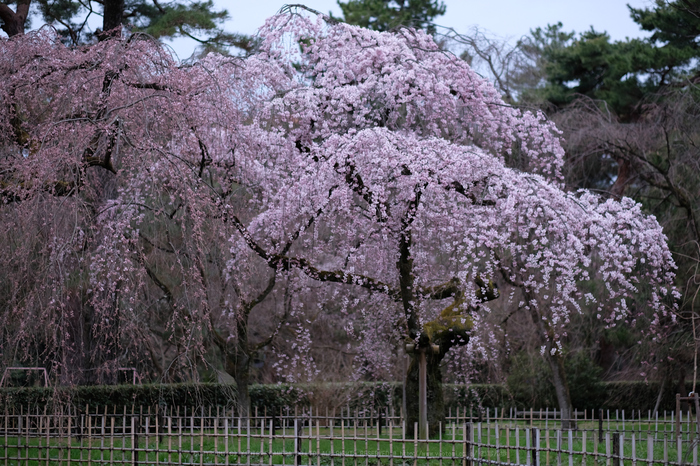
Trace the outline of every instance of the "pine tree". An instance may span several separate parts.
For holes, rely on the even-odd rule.
[[[345,2],[338,0],[338,4],[342,10],[345,22],[379,31],[386,31],[401,25],[425,30],[431,34],[435,32],[435,28],[431,23],[435,17],[443,15],[446,10],[444,3],[437,0],[349,0]]]
[[[205,51],[215,49],[220,52],[224,52],[233,47],[246,51],[250,51],[251,38],[245,35],[228,33],[223,30],[222,24],[229,16],[226,10],[216,10],[211,0],[190,2],[173,2],[163,3],[157,0],[108,0],[100,1],[92,0],[84,1],[62,0],[34,0],[40,14],[42,23],[51,24],[59,33],[67,45],[79,45],[116,34],[121,34],[121,25],[131,33],[143,32],[159,39],[187,37],[196,41]],[[31,0],[21,0],[0,5],[0,18],[3,30],[10,36],[23,33]],[[92,32],[88,26],[88,20],[96,15],[103,17],[102,28]],[[13,3],[18,3],[15,13],[9,6]]]
[[[547,101],[559,108],[563,108],[582,95],[603,102],[624,122],[638,121],[642,111],[641,103],[647,96],[657,93],[667,86],[681,85],[685,82],[700,79],[696,61],[700,54],[700,47],[696,40],[700,34],[700,3],[696,0],[679,0],[672,2],[657,0],[655,9],[640,9],[630,8],[632,18],[642,29],[652,32],[652,36],[646,39],[631,39],[613,42],[607,33],[590,30],[569,41],[566,47],[540,49],[545,62],[546,86],[540,90]]]

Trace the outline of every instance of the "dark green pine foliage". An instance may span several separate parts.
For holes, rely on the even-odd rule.
[[[549,77],[547,71],[550,66],[550,59],[563,49],[569,46],[575,35],[573,32],[566,32],[562,30],[563,24],[559,23],[542,28],[532,29],[530,35],[526,36],[519,40],[517,46],[525,58],[522,65],[510,72],[510,82],[514,84],[510,92],[511,96],[516,96],[517,104],[525,106],[540,106],[545,99],[543,88]]]
[[[436,29],[432,24],[433,19],[444,14],[446,10],[445,4],[437,0],[349,0],[345,2],[338,0],[338,4],[343,12],[344,21],[348,23],[379,31],[387,31],[402,25],[424,30],[433,35]]]
[[[687,64],[700,53],[700,44],[696,41],[700,31],[700,0],[679,0],[672,2],[656,0],[656,8],[652,10],[630,8],[632,18],[644,30],[652,32],[650,41],[661,45],[668,65]]]
[[[167,39],[181,37],[187,37],[196,40],[205,51],[214,50],[225,53],[231,46],[247,52],[251,50],[251,38],[245,35],[228,33],[223,30],[222,25],[229,16],[227,10],[216,10],[211,0],[187,2],[163,2],[156,0],[36,0],[36,4],[44,22],[52,24],[65,39],[66,44],[76,45],[88,42],[101,35],[101,31],[91,32],[87,26],[88,19],[95,16],[103,16],[103,29],[108,30],[122,23],[131,33],[142,32],[159,39]]]
[[[640,102],[647,96],[658,92],[666,86],[698,78],[697,59],[700,55],[700,46],[697,41],[700,31],[700,0],[680,0],[673,2],[658,0],[654,9],[630,9],[633,20],[643,29],[653,33],[649,39],[629,39],[612,43],[608,34],[598,32],[592,29],[583,33],[576,39],[571,38],[565,47],[549,48],[541,47],[540,52],[545,63],[546,85],[536,91],[546,100],[560,109],[580,96],[586,96],[604,102],[623,121],[634,121],[639,117],[641,110]],[[533,31],[533,37],[544,31],[539,30]]]
[[[617,114],[624,118],[631,116],[636,105],[653,83],[644,83],[634,73],[636,66],[635,57],[647,48],[643,43],[637,40],[626,42],[611,42],[607,34],[591,30],[584,33],[567,47],[550,52],[547,65],[548,83],[545,89],[546,99],[559,108],[568,104],[575,98],[582,95],[607,102]]]

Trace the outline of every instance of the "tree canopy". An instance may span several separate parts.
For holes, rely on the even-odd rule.
[[[263,305],[274,319],[262,344],[290,323],[300,341],[308,341],[306,297],[319,292],[342,302],[341,313],[356,323],[347,329],[369,365],[389,360],[392,349],[429,352],[432,400],[439,404],[440,360],[457,350],[477,355],[490,345],[475,332],[493,302],[501,300],[532,315],[551,355],[560,354],[562,335],[584,302],[595,303],[599,319],[611,328],[625,321],[658,336],[666,323],[673,290],[673,262],[659,224],[630,199],[604,199],[585,191],[565,192],[562,183],[564,156],[557,129],[539,112],[522,111],[505,104],[497,91],[459,58],[443,52],[425,32],[406,29],[386,34],[340,23],[293,8],[268,20],[260,32],[260,50],[243,60],[212,54],[193,64],[180,65],[153,40],[138,35],[109,39],[89,47],[67,48],[50,29],[4,39],[2,62],[0,187],[3,243],[0,264],[9,276],[0,292],[2,348],[18,348],[4,359],[52,361],[54,372],[69,380],[76,367],[101,371],[150,358],[166,369],[206,354],[209,333],[223,352],[227,342],[248,338],[248,319],[254,306]],[[297,295],[296,306],[287,306],[275,297]],[[600,281],[605,284],[595,295],[587,291],[587,284]],[[327,308],[328,298],[317,299],[319,314]],[[168,358],[155,347],[169,343]],[[283,364],[299,364],[296,353]],[[416,381],[413,368],[406,379]]]
[[[644,30],[652,32],[651,38],[643,39],[634,39],[612,42],[607,33],[593,30],[586,31],[577,36],[572,33],[556,41],[564,46],[551,47],[548,43],[561,31],[561,26],[551,26],[547,29],[537,28],[523,43],[526,49],[540,57],[546,84],[534,83],[541,97],[560,108],[564,107],[580,96],[605,101],[609,108],[624,121],[636,121],[642,112],[642,103],[646,96],[659,92],[667,86],[696,78],[698,50],[696,38],[700,32],[698,25],[698,6],[693,1],[681,1],[669,2],[658,0],[654,8],[630,9],[632,19]],[[541,41],[544,36],[550,40]]]
[[[446,10],[444,3],[438,0],[349,0],[345,2],[338,0],[338,4],[342,10],[344,22],[379,31],[387,31],[400,26],[404,26],[427,30],[431,33],[435,33],[435,28],[431,23],[435,17],[443,15]]]
[[[184,3],[180,2],[164,2],[144,0],[106,0],[102,1],[42,0],[33,0],[41,17],[42,23],[52,25],[67,44],[74,45],[84,44],[103,37],[104,33],[124,26],[132,33],[146,33],[158,39],[185,37],[195,40],[204,50],[216,50],[223,53],[231,47],[250,51],[250,37],[239,34],[225,32],[221,25],[230,16],[226,10],[216,10],[211,0]],[[20,0],[0,4],[0,19],[4,31],[10,36],[23,33],[25,29],[25,24],[29,19],[29,10],[32,0]],[[89,22],[96,16],[102,16],[102,28],[95,30],[90,29]],[[10,7],[15,4],[15,11]]]

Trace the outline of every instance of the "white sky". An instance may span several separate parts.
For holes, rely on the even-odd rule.
[[[583,32],[592,26],[599,31],[607,31],[613,40],[621,40],[627,37],[640,37],[644,35],[630,17],[626,4],[636,7],[651,7],[653,0],[451,0],[443,0],[446,6],[446,14],[434,20],[438,25],[451,27],[460,32],[468,32],[472,27],[477,26],[503,38],[516,40],[538,26],[562,22],[565,31]],[[215,0],[216,8],[227,9],[231,18],[226,24],[227,31],[252,34],[261,26],[266,18],[274,14],[284,5],[290,3],[300,3],[324,13],[331,11],[337,16],[341,16],[341,12],[335,0]],[[180,58],[187,58],[194,49],[195,44],[183,39],[171,43]]]

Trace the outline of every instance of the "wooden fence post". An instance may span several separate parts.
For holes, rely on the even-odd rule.
[[[301,466],[301,442],[300,435],[298,427],[298,419],[294,419],[294,451],[295,455],[294,466]]]
[[[71,460],[72,452],[71,453],[72,445],[72,423],[71,408],[69,404],[68,409],[68,421],[67,432],[68,442],[67,454],[68,458],[67,462],[68,466],[72,465],[71,464]]]
[[[138,456],[137,447],[138,436],[136,433],[136,420],[135,415],[132,414],[131,419],[131,433],[132,455],[132,466],[136,466],[138,463],[138,459],[137,454]]]
[[[613,435],[613,443],[612,448],[613,462],[613,466],[621,466],[620,455],[620,435],[617,431]]]
[[[540,440],[539,429],[534,427],[530,429],[532,450],[531,455],[531,466],[538,466],[539,462],[538,463],[539,455],[539,446]]]
[[[680,394],[676,394],[676,410],[675,415],[676,413],[675,424],[675,434],[677,438],[680,436],[680,406],[681,408]]]
[[[464,447],[464,458],[465,456],[464,466],[472,466],[472,450],[473,448],[471,440],[472,436],[472,424],[465,422],[464,425],[463,437]]]

